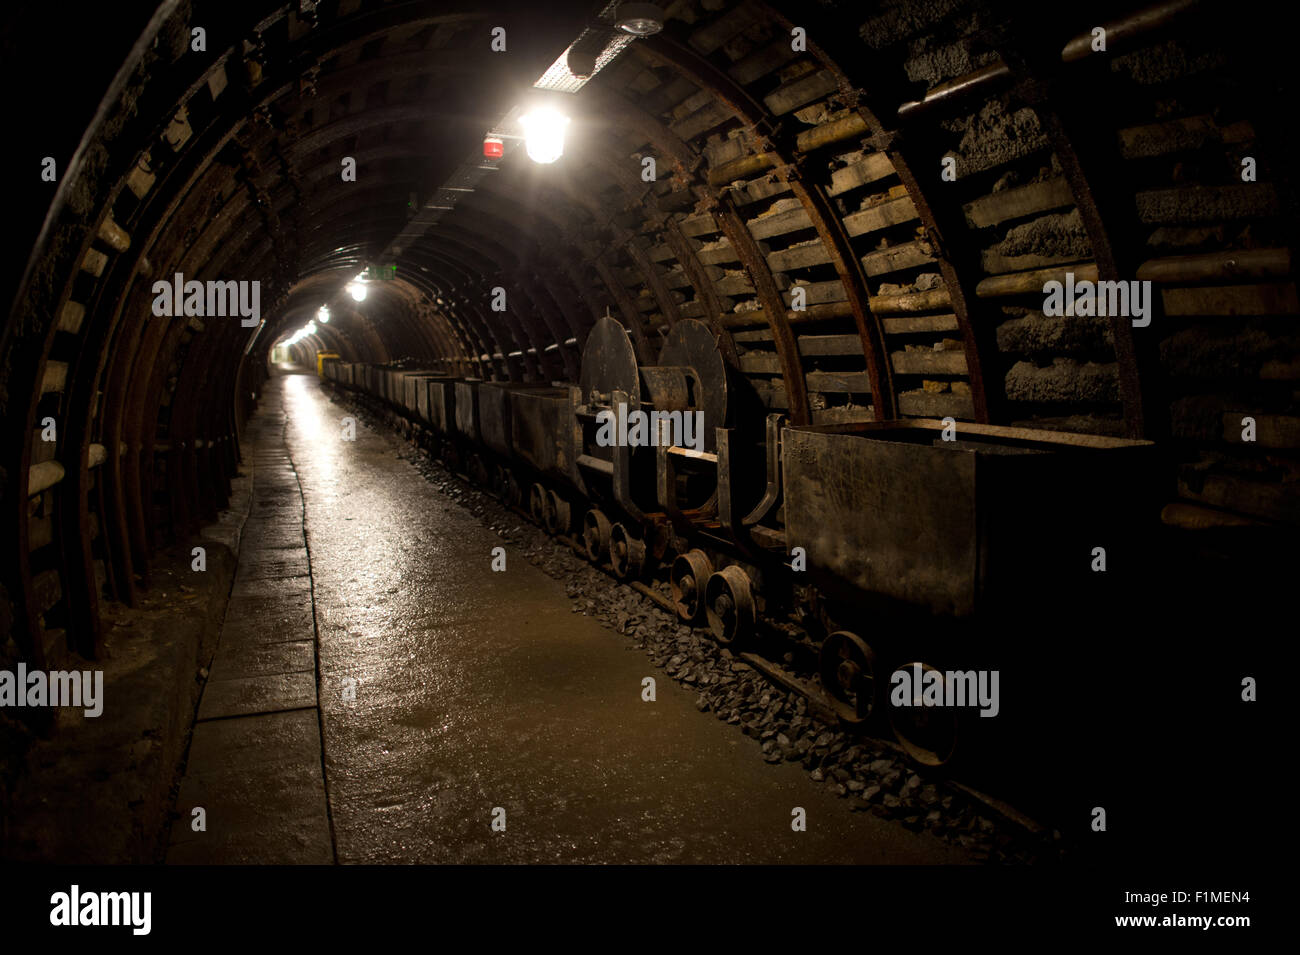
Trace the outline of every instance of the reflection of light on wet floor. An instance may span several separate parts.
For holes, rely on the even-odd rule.
[[[322,411],[332,406],[315,399],[313,394],[319,386],[314,377],[298,371],[285,377],[286,410],[294,437],[304,439],[306,448],[310,450],[310,460],[296,462],[300,470],[305,464],[317,471],[319,477],[330,483],[335,474],[338,445],[342,440],[341,418],[337,429],[332,429],[332,423]],[[299,445],[297,449],[300,454],[303,446]]]
[[[563,586],[509,544],[509,572],[491,571],[491,549],[503,543],[499,532],[420,473],[400,437],[359,425],[355,443],[341,438],[341,418],[356,413],[335,402],[309,369],[267,383],[282,390],[288,448],[301,483],[311,567],[325,766],[340,862],[949,862],[955,855],[934,841],[864,813],[849,813],[795,764],[765,765],[755,742],[695,709],[695,692],[662,684],[653,708],[641,698],[642,679],[653,664],[627,640],[571,606]],[[771,835],[789,831],[790,806],[805,806],[819,823],[794,840]],[[511,841],[494,838],[484,811],[489,806],[508,807]],[[343,698],[344,679],[354,679],[355,698]]]

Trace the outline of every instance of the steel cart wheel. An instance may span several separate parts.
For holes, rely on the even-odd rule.
[[[835,631],[828,635],[820,647],[819,668],[822,684],[828,695],[832,707],[843,725],[860,726],[868,721],[875,709],[878,690],[876,678],[876,659],[874,651],[862,638],[849,631]]]
[[[706,617],[705,591],[708,579],[713,574],[713,567],[708,555],[698,549],[693,549],[676,557],[671,568],[670,579],[674,604],[680,620],[689,624],[698,623]]]
[[[752,635],[756,621],[756,609],[749,576],[738,566],[730,565],[712,574],[707,581],[705,595],[708,623],[719,645],[730,648],[744,643]]]
[[[598,564],[608,556],[611,531],[611,525],[607,517],[599,509],[591,509],[586,512],[583,519],[582,538],[584,542],[588,559]]]
[[[646,550],[644,542],[621,523],[615,523],[611,529],[609,537],[609,556],[614,573],[621,579],[633,579],[639,577],[645,565]]]
[[[571,511],[569,503],[555,491],[548,489],[546,493],[546,530],[553,535],[568,532],[571,522]]]
[[[889,712],[891,726],[899,742],[910,757],[917,763],[932,767],[944,766],[954,757],[957,745],[958,713],[954,707],[926,705],[922,699],[923,685],[911,677],[918,665],[924,682],[937,679],[926,674],[936,674],[946,699],[948,689],[946,676],[930,664],[913,662],[897,668],[892,672],[909,671],[909,679],[912,684],[909,705],[901,706],[894,703],[891,688]]]
[[[545,489],[538,483],[534,483],[530,486],[528,511],[532,518],[537,524],[545,526],[546,494]]]

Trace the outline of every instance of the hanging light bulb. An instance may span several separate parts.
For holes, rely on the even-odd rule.
[[[525,146],[528,157],[539,164],[551,164],[563,155],[565,129],[570,121],[568,117],[549,107],[540,107],[519,118],[525,132]]]

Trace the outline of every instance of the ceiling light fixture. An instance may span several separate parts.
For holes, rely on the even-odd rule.
[[[663,29],[664,12],[658,5],[651,3],[623,3],[618,8],[616,25],[621,30],[634,36],[644,37],[656,34]]]
[[[295,345],[303,339],[317,332],[317,327],[314,321],[310,321],[304,326],[288,339],[283,342],[283,346],[287,347]]]
[[[570,121],[568,117],[551,107],[539,107],[519,119],[525,131],[525,147],[529,158],[540,164],[550,164],[559,159],[563,154],[566,127]]]

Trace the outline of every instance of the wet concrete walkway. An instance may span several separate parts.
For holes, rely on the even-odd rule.
[[[287,447],[283,392],[278,378],[266,392],[260,410],[244,436],[253,461],[253,503],[240,538],[238,567],[211,672],[201,698],[167,856],[168,863],[332,863],[335,855],[325,796],[317,689],[315,629],[301,490]],[[203,810],[202,830],[197,829],[196,807]]]
[[[963,855],[933,837],[848,808],[793,763],[766,764],[753,740],[695,708],[692,696],[593,619],[572,612],[563,587],[506,546],[507,571],[490,570],[498,536],[436,489],[397,454],[398,440],[356,424],[356,441],[342,440],[345,409],[330,402],[312,375],[287,375],[270,380],[255,426],[255,500],[240,558],[240,573],[195,734],[170,861],[331,861],[350,863],[638,862],[931,863],[964,861]],[[192,833],[187,807],[208,800],[208,833]],[[642,702],[641,680],[658,676],[657,701]],[[213,806],[225,807],[233,833],[220,834]],[[790,829],[794,807],[806,810],[807,832]]]

